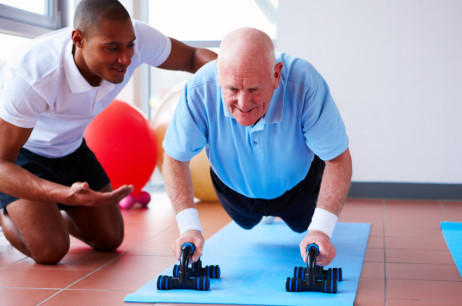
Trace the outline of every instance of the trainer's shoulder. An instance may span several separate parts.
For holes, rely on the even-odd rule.
[[[56,73],[59,73],[64,63],[64,57],[67,51],[72,52],[71,42],[72,28],[64,28],[39,37],[34,39],[22,49],[18,50],[18,54],[12,62],[8,63],[9,68],[18,72],[29,82],[34,83],[53,78]]]

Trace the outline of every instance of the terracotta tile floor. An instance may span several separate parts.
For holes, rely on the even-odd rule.
[[[72,240],[71,249],[59,265],[53,266],[36,265],[11,247],[0,234],[0,305],[142,305],[123,302],[125,295],[135,291],[175,262],[171,252],[171,245],[178,234],[173,212],[168,199],[164,193],[152,193],[152,200],[148,209],[134,208],[123,212],[126,223],[126,238],[120,249],[114,253],[102,253],[93,251],[77,240]],[[356,299],[355,305],[389,305],[394,306],[407,305],[462,305],[462,280],[450,254],[440,230],[440,221],[462,221],[462,202],[440,201],[409,201],[370,199],[348,199],[339,221],[372,223],[372,227]],[[199,203],[198,207],[206,239],[230,221],[218,203]]]

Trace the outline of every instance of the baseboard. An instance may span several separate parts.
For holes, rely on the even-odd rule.
[[[439,199],[462,200],[462,184],[444,184],[422,183],[408,183],[374,182],[352,182],[349,193],[349,197],[370,198],[405,199]]]

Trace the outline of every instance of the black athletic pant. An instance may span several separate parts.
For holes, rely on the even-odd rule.
[[[258,199],[250,198],[238,193],[227,186],[219,179],[212,169],[210,169],[213,184],[219,200],[222,206],[233,220],[240,226],[245,229],[250,229],[259,223],[263,216],[274,216],[282,218],[292,230],[299,233],[306,231],[311,221],[316,205],[325,164],[326,163],[315,156],[307,175],[303,180],[290,190],[286,191],[283,195],[274,199]]]

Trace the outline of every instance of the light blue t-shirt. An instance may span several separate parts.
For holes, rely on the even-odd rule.
[[[239,124],[227,110],[217,78],[217,70],[215,61],[209,63],[201,68],[187,83],[168,128],[163,143],[164,151],[178,161],[189,161],[205,147],[212,169],[227,186],[239,193],[251,198],[274,199],[292,188],[306,177],[315,153],[323,160],[330,160],[338,156],[348,148],[348,139],[342,119],[330,94],[327,84],[311,64],[304,60],[285,54],[279,54],[276,62],[283,62],[279,87],[275,90],[266,114],[256,125],[245,127]]]

